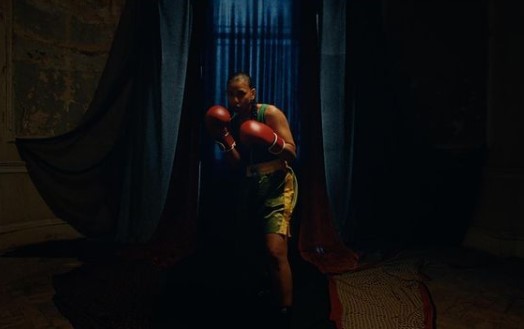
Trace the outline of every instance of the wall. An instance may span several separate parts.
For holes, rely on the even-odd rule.
[[[524,82],[524,65],[522,59],[524,55],[524,3],[492,0],[412,1],[388,1],[384,16],[389,54],[389,71],[397,105],[396,119],[396,136],[399,146],[391,161],[402,158],[391,171],[394,189],[385,192],[396,196],[383,214],[384,220],[402,224],[406,237],[422,244],[460,244],[502,256],[524,257],[524,128]],[[385,235],[395,232],[394,223],[390,225]]]
[[[498,255],[524,257],[524,93],[524,64],[522,60],[524,53],[524,4],[519,1],[514,2],[491,0],[489,7],[489,59],[487,140],[489,149],[487,164],[484,169],[480,203],[473,222],[469,229],[464,243],[468,246],[488,251]]]
[[[524,256],[524,182],[523,121],[524,85],[521,81],[524,71],[523,57],[524,9],[522,3],[491,0],[407,1],[383,1],[383,15],[387,45],[387,77],[394,104],[384,110],[383,124],[375,117],[369,119],[373,128],[386,127],[397,134],[392,137],[383,131],[384,141],[371,136],[365,146],[386,149],[395,157],[370,157],[374,166],[381,161],[383,173],[370,172],[363,183],[381,179],[380,187],[360,196],[370,205],[365,210],[371,216],[362,219],[363,231],[384,227],[384,237],[399,233],[397,240],[418,238],[418,242],[463,244],[498,254]],[[89,104],[105,61],[124,0],[2,0],[0,4],[0,34],[2,42],[0,84],[0,246],[76,234],[50,212],[34,188],[12,142],[15,136],[53,136],[73,129]]]
[[[124,0],[89,0],[85,1],[59,0],[2,0],[0,4],[0,39],[2,50],[0,54],[1,67],[0,78],[0,250],[27,243],[59,238],[77,237],[78,233],[54,216],[35,189],[27,174],[24,164],[20,159],[13,143],[15,136],[27,137],[56,136],[74,128],[88,107],[105,63]]]
[[[487,1],[406,0],[402,1],[382,1],[379,9],[376,1],[352,1],[356,11],[361,7],[368,10],[354,15],[354,20],[362,20],[353,30],[354,39],[363,39],[350,50],[350,58],[356,58],[364,68],[359,81],[354,82],[361,93],[357,99],[355,165],[352,196],[355,210],[357,238],[366,235],[381,248],[398,248],[423,245],[460,245],[473,217],[478,198],[482,167],[485,163],[488,59]],[[382,30],[370,32],[380,25]]]

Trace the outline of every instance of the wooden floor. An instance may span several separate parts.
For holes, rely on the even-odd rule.
[[[0,261],[0,328],[26,329],[113,328],[190,328],[192,323],[215,323],[219,328],[225,325],[219,315],[226,309],[234,313],[225,302],[230,297],[223,285],[224,278],[219,273],[229,273],[218,266],[216,262],[210,261],[207,267],[199,263],[200,274],[195,277],[194,272],[180,269],[161,270],[148,263],[136,261],[122,261],[81,241],[55,241],[50,243],[23,247],[2,254]],[[497,258],[484,253],[460,248],[440,247],[399,251],[405,257],[416,257],[424,261],[423,270],[428,278],[426,282],[436,311],[435,327],[439,329],[486,328],[515,329],[524,327],[524,260]],[[296,264],[297,292],[296,328],[335,328],[328,318],[329,304],[324,277],[307,264]],[[213,289],[217,298],[209,299],[202,293]],[[205,288],[198,291],[189,288],[196,283]],[[129,288],[130,284],[138,288],[132,292]],[[217,312],[208,312],[213,307]]]
[[[71,257],[50,258],[44,257],[0,257],[0,328],[4,329],[11,328],[25,328],[30,329],[35,328],[73,328],[68,320],[58,310],[52,301],[55,293],[52,282],[53,275],[68,272],[82,264],[78,259]]]

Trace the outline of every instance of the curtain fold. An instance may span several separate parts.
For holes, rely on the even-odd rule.
[[[161,1],[129,0],[125,4],[109,55],[95,94],[86,113],[77,127],[66,134],[47,138],[17,138],[16,143],[19,152],[37,189],[56,216],[66,221],[87,237],[103,237],[123,242],[144,242],[151,238],[160,220],[168,192],[175,154],[183,100],[190,39],[191,13],[189,1]]]
[[[136,114],[130,120],[126,143],[123,186],[116,240],[126,242],[144,242],[150,239],[158,224],[166,201],[174,160],[184,96],[190,39],[191,14],[189,1],[166,1],[160,1],[154,12],[142,12],[143,17],[158,17],[158,28],[150,29],[150,33],[145,34],[140,50],[142,59],[138,65],[137,95],[139,99],[135,100]]]
[[[316,1],[301,7],[302,44],[308,44],[308,50],[301,53],[300,79],[303,97],[301,98],[302,152],[299,171],[300,193],[298,205],[298,213],[300,230],[298,247],[302,257],[312,263],[323,273],[340,273],[356,269],[358,265],[358,255],[349,248],[342,239],[341,234],[336,228],[336,215],[342,216],[333,194],[337,188],[337,184],[345,184],[349,182],[349,172],[346,168],[350,163],[338,164],[340,157],[348,157],[352,149],[347,147],[348,139],[339,140],[342,136],[346,136],[351,116],[347,116],[348,107],[344,100],[345,80],[344,69],[346,56],[340,47],[335,45],[343,36],[327,37],[335,33],[346,33],[341,28],[344,15],[338,12],[344,1],[337,1],[332,7],[324,1]],[[337,69],[343,72],[333,72],[336,68],[327,64],[331,59],[343,66]],[[345,192],[349,194],[350,186],[343,186]],[[342,197],[346,199],[350,196],[346,194]],[[338,98],[332,101],[328,97]],[[332,25],[332,20],[338,23]],[[346,220],[340,216],[339,220]],[[341,176],[336,177],[333,173]]]
[[[348,55],[346,46],[347,16],[347,0],[342,0],[323,1],[320,31],[320,103],[325,170],[327,191],[333,213],[333,220],[338,233],[342,238],[349,233],[344,230],[349,228],[351,209],[352,141],[352,135],[354,123],[353,109],[350,105],[350,98],[347,75],[347,59]]]
[[[294,1],[248,0],[216,0],[210,2],[210,9],[207,41],[207,45],[204,78],[207,83],[206,90],[208,106],[217,103],[227,105],[226,94],[226,81],[231,73],[242,70],[251,74],[254,85],[257,91],[257,100],[277,105],[286,114],[294,132],[298,129],[298,107],[297,103],[298,65],[298,55],[297,34],[299,30],[295,19]]]
[[[210,0],[208,8],[205,12],[207,34],[203,35],[205,46],[203,56],[204,104],[203,108],[207,109],[211,104],[222,104],[227,106],[226,92],[226,82],[230,74],[240,70],[251,74],[253,84],[256,89],[258,102],[274,104],[286,114],[300,152],[300,110],[298,106],[299,91],[298,58],[298,34],[300,30],[295,17],[297,1],[291,0],[280,1],[266,0]],[[238,191],[238,179],[211,138],[206,134],[203,139],[202,213],[205,220],[203,227],[209,245],[229,244],[236,238],[231,235],[238,234],[234,222],[234,196]]]
[[[129,0],[124,8],[111,51],[96,93],[82,121],[76,129],[64,135],[49,138],[17,139],[17,147],[37,188],[54,213],[85,235],[110,237],[120,242],[139,243],[155,239],[159,241],[178,240],[189,248],[193,248],[199,195],[199,155],[208,162],[206,145],[199,145],[201,121],[206,107],[214,103],[225,103],[225,81],[231,71],[244,70],[253,73],[260,101],[277,104],[287,115],[298,144],[299,156],[295,165],[300,189],[294,225],[299,225],[298,245],[303,257],[315,264],[324,272],[342,272],[358,267],[358,256],[343,242],[342,236],[350,219],[353,117],[348,94],[346,25],[347,21],[347,1],[278,2],[249,2],[221,1],[214,5],[215,14],[200,10],[199,26],[207,25],[201,18],[216,15],[219,20],[213,33],[207,34],[208,30],[200,31],[199,40],[214,43],[213,51],[192,49],[192,4],[190,0],[178,1]],[[204,191],[207,195],[204,212],[210,230],[227,225],[224,218],[216,218],[216,213],[230,202],[228,192],[214,197],[210,191],[233,188],[216,176],[221,174],[213,169],[207,169]],[[206,86],[195,83],[202,71]],[[235,7],[222,14],[223,4]],[[200,55],[206,60],[200,67]],[[200,97],[202,89],[207,97]]]

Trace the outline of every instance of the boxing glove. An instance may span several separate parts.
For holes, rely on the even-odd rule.
[[[205,122],[208,133],[215,139],[218,145],[222,151],[226,152],[232,150],[236,145],[235,141],[233,137],[230,133],[228,128],[231,120],[230,112],[224,107],[220,105],[215,105],[210,107],[207,111],[205,115]]]
[[[274,132],[272,128],[263,123],[253,120],[248,120],[241,124],[239,131],[240,141],[245,144],[249,146],[254,145],[252,144],[264,145],[268,147],[268,152],[275,154],[280,154],[284,149],[286,144],[284,140]]]

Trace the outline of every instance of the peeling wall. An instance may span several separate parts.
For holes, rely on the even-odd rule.
[[[13,102],[16,135],[27,136],[49,136],[58,135],[73,129],[77,124],[88,107],[105,64],[123,4],[125,0],[90,0],[74,1],[52,0],[15,0],[12,5],[13,39],[12,46]]]
[[[106,61],[125,0],[0,0],[0,242],[0,251],[22,245],[54,239],[66,239],[78,237],[79,233],[53,214],[39,194],[28,175],[24,162],[20,159],[13,140],[15,136],[52,136],[62,134],[75,127],[90,104]]]

